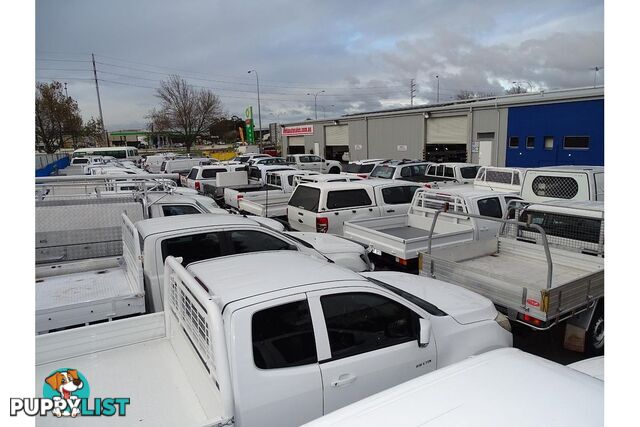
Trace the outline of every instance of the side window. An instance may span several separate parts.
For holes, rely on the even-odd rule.
[[[411,172],[411,167],[409,166],[405,167],[404,166],[401,170],[401,177],[409,177],[412,175]]]
[[[410,203],[412,199],[414,194],[418,187],[408,186],[400,186],[396,187],[390,187],[382,189],[382,193],[383,199],[386,204],[401,204]]]
[[[436,175],[437,166],[436,165],[433,165],[429,166],[428,173],[426,174],[431,175]]]
[[[195,207],[190,205],[162,205],[163,216],[172,216],[179,215],[194,214],[198,214],[203,213]]]
[[[272,235],[258,231],[250,230],[238,230],[234,231],[228,232],[231,245],[232,254],[237,254],[264,251],[287,250],[297,250],[296,247]]]
[[[322,296],[320,299],[325,319],[331,349],[332,359],[337,359],[351,356],[411,341],[417,339],[418,327],[418,316],[407,307],[385,297],[370,293],[359,292],[355,293],[346,293]]]
[[[206,233],[194,235],[176,237],[164,240],[161,244],[161,248],[163,260],[170,255],[183,258],[182,265],[186,266],[191,263],[202,260],[216,258],[223,255],[221,240],[221,233],[213,232],[215,233]]]
[[[309,157],[310,156],[301,156],[300,155],[299,160],[302,163],[306,163],[310,162]]]
[[[317,355],[312,322],[307,299],[282,305],[255,312],[252,317],[252,339],[254,364],[261,369],[274,369],[291,367],[317,363]]]
[[[506,196],[504,197],[506,208],[508,213],[507,215],[507,219],[515,219],[515,206],[516,208],[517,203],[509,203],[515,200],[517,201],[522,199],[518,197],[512,196]]]
[[[502,211],[499,198],[495,197],[490,198],[482,199],[477,202],[479,214],[483,216],[493,217],[498,218],[502,218]]]
[[[318,156],[310,156],[310,161],[313,162],[322,162],[322,158],[321,158]]]
[[[190,172],[188,176],[187,175],[187,179],[194,180],[195,180],[198,173],[198,169],[197,168],[193,168]]]
[[[365,189],[356,189],[352,190],[330,191],[327,196],[327,209],[336,209],[352,207],[366,206],[370,206],[372,202]]]
[[[437,167],[437,170],[436,175],[439,176],[444,176],[444,166],[441,165]]]
[[[454,176],[454,172],[452,167],[445,167],[444,171],[444,175],[445,177],[449,177],[453,178]]]

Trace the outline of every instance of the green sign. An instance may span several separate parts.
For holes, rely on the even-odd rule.
[[[252,108],[251,105],[245,109],[245,128],[246,138],[247,142],[251,144],[255,143],[254,128]]]

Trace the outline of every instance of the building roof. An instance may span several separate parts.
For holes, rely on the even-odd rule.
[[[223,258],[194,262],[186,268],[203,283],[209,289],[210,293],[219,297],[223,306],[231,302],[257,295],[320,282],[349,280],[366,281],[363,277],[347,269],[296,251],[270,251],[229,256]]]

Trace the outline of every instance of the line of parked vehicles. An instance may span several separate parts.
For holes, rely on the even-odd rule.
[[[542,415],[558,424],[603,425],[603,362],[601,357],[566,367],[512,348],[511,322],[542,330],[567,323],[566,346],[598,356],[604,352],[604,171],[597,167],[561,167],[524,170],[457,163],[437,164],[407,160],[372,159],[340,165],[309,154],[279,158],[251,152],[228,162],[163,154],[132,164],[116,159],[91,160],[65,176],[36,178],[36,370],[39,377],[64,364],[88,373],[98,382],[118,372],[131,403],[127,417],[155,425],[292,425],[415,424],[438,419],[440,424],[507,425],[517,420],[504,415],[504,404],[519,415],[528,406],[514,397],[494,410],[494,397],[521,385],[513,382],[523,375],[536,378],[542,400],[535,402]],[[561,399],[550,397],[548,387],[564,391]]]

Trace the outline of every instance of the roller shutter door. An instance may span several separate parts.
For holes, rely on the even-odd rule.
[[[303,146],[303,148],[305,144],[305,140],[304,136],[296,136],[294,137],[288,137],[288,145],[291,146]]]
[[[427,144],[466,144],[468,140],[468,120],[467,116],[458,116],[456,117],[430,118],[426,120],[427,132]]]
[[[340,125],[336,126],[325,126],[325,146],[349,146],[348,129],[348,125]]]

